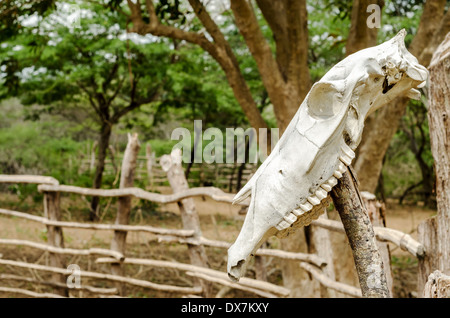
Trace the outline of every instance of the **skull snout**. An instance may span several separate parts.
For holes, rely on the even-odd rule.
[[[227,270],[229,278],[233,281],[236,282],[243,276],[245,270],[246,264],[246,258],[245,253],[240,253],[239,247],[234,244],[229,248],[228,253],[228,261]]]
[[[419,82],[419,88],[424,86],[427,80],[429,73],[426,67],[422,66],[418,61],[417,58],[408,51],[403,42],[400,51],[401,49],[401,55],[406,63],[406,75],[415,81]]]
[[[411,79],[420,83],[417,87],[421,88],[422,87],[424,86],[428,77],[428,70],[423,66],[419,64],[409,64],[406,73]]]
[[[245,270],[249,259],[266,239],[275,233],[274,228],[269,223],[264,222],[264,218],[254,216],[254,208],[251,206],[248,211],[240,233],[235,242],[228,250],[228,255],[227,272],[231,280],[237,281],[245,274]]]

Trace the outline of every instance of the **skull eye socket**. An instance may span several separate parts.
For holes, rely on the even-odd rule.
[[[314,118],[319,120],[323,120],[331,117],[335,115],[342,109],[343,105],[339,100],[339,95],[335,88],[331,84],[323,83],[317,83],[311,91],[307,101],[309,115]]]

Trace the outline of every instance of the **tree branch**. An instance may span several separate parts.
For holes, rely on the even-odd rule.
[[[122,87],[125,80],[125,77],[123,77],[119,82],[115,90],[110,98],[108,98],[107,103],[109,105],[111,105],[112,101],[116,98]]]
[[[206,34],[187,31],[162,24],[157,17],[153,1],[146,0],[146,8],[150,17],[150,23],[146,24],[143,20],[139,2],[135,5],[132,1],[128,0],[128,5],[131,12],[130,19],[133,24],[131,31],[142,35],[151,34],[155,36],[166,37],[178,40],[183,40],[190,43],[198,45],[212,56],[219,64],[223,70],[238,102],[239,102],[251,125],[259,132],[259,128],[268,128],[267,124],[262,117],[259,111],[248,86],[243,77],[236,59],[229,45],[214,22],[209,16],[206,10],[201,2],[197,0],[189,0],[197,16],[207,28],[208,33],[212,36],[215,42],[209,41],[205,35]]]
[[[119,59],[116,59],[116,61],[110,71],[107,78],[105,80],[102,85],[103,92],[106,93],[107,90],[109,85],[116,75],[119,67]]]
[[[136,109],[145,104],[155,101],[159,98],[160,94],[160,85],[149,97],[136,100],[132,99],[132,100],[129,105],[115,112],[111,119],[111,122],[116,123],[121,118],[130,112]]]
[[[272,32],[276,47],[276,59],[281,72],[285,81],[287,81],[287,76],[289,65],[289,46],[286,13],[286,0],[272,1],[274,0],[256,0],[259,7]],[[277,15],[272,13],[277,12]]]
[[[300,102],[306,96],[310,88],[311,84],[308,60],[308,45],[309,41],[308,36],[308,28],[307,23],[308,19],[307,14],[306,1],[292,0],[288,0],[287,4],[290,9],[286,12],[287,16],[287,25],[289,49],[289,65],[287,77],[288,79],[288,83],[294,87],[294,90],[298,92]]]
[[[94,100],[93,99],[91,94],[88,90],[81,82],[77,82],[79,86],[86,94],[87,95],[91,106],[100,118],[102,121],[103,119],[102,114],[100,111],[98,106],[96,105]]]
[[[200,46],[205,50],[211,54],[214,50],[214,45],[206,38],[204,34],[186,31],[184,30],[162,24],[157,17],[153,1],[149,0],[146,0],[146,6],[150,19],[150,23],[148,25],[143,21],[140,3],[135,4],[130,0],[126,0],[131,11],[130,19],[134,25],[131,31],[140,34],[140,35],[151,34],[155,36],[166,37],[180,40],[184,40],[190,43],[196,44]]]
[[[331,196],[341,219],[351,247],[360,284],[363,297],[374,297],[385,298],[390,297],[385,275],[383,262],[380,255],[376,242],[375,234],[370,220],[358,189],[358,185],[350,167],[337,184],[331,191]]]
[[[379,0],[375,1],[371,0],[353,0],[353,7],[351,15],[351,25],[349,35],[347,40],[346,49],[346,55],[352,54],[362,49],[376,45],[377,42],[378,28],[371,28],[373,29],[367,27],[367,6],[374,3],[382,7],[384,6],[384,0]]]
[[[268,93],[270,99],[274,106],[275,115],[282,131],[287,127],[291,117],[286,114],[287,105],[286,104],[285,93],[286,84],[271,51],[270,47],[267,42],[262,33],[251,5],[246,0],[231,0],[231,8],[235,17],[236,23],[252,55],[255,60],[264,85]]]
[[[273,103],[277,103],[280,92],[284,90],[285,81],[284,81],[280,71],[272,53],[271,49],[261,30],[253,9],[248,1],[244,0],[231,0],[231,8],[236,20],[236,24],[256,62],[264,84]]]

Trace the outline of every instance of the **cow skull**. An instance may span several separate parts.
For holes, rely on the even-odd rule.
[[[336,65],[317,83],[312,88],[272,152],[249,181],[234,198],[234,203],[238,203],[251,196],[249,208],[240,233],[234,244],[228,249],[228,276],[236,282],[243,274],[248,260],[256,250],[268,237],[275,235],[282,237],[294,227],[306,226],[323,212],[323,209],[315,209],[326,197],[355,157],[354,151],[360,143],[365,119],[369,115],[398,96],[406,96],[416,99],[420,98],[420,92],[416,88],[424,87],[429,73],[406,48],[404,42],[406,31],[402,30],[392,39],[380,45],[362,50],[349,56]]]

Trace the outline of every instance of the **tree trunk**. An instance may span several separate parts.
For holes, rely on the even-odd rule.
[[[427,207],[432,207],[431,201],[432,202],[431,198],[433,190],[433,186],[434,182],[433,177],[433,166],[429,167],[426,163],[422,156],[421,152],[415,156],[420,168],[422,176],[422,183],[423,193],[424,205]]]
[[[292,119],[311,86],[308,64],[308,36],[306,0],[281,0],[276,2],[264,0],[257,1],[259,6],[272,29],[277,47],[277,57],[274,58],[270,45],[264,37],[253,8],[249,1],[231,0],[231,7],[238,27],[257,65],[264,86],[273,105],[278,127],[282,133]],[[273,15],[274,10],[282,10],[276,12],[281,14]]]
[[[105,162],[108,149],[109,145],[110,138],[112,131],[112,125],[108,123],[103,123],[101,127],[99,140],[98,145],[98,155],[96,163],[96,168],[93,185],[93,189],[100,189],[102,185],[103,175],[105,167]],[[93,197],[91,203],[91,209],[89,219],[93,221],[98,219],[98,213],[99,197]]]
[[[377,45],[378,28],[369,28],[367,25],[367,19],[370,13],[367,13],[367,9],[370,4],[377,4],[381,9],[384,5],[384,0],[380,0],[376,1],[372,0],[354,0],[353,5],[351,17],[351,26],[348,37],[346,45],[346,54],[347,56],[356,52],[363,49]]]
[[[422,296],[424,286],[429,276],[433,271],[438,270],[446,275],[450,275],[450,161],[450,59],[450,31],[444,41],[439,47],[434,55],[430,66],[429,93],[429,120],[431,148],[435,162],[436,176],[436,190],[437,206],[438,212],[436,216],[420,224],[418,229],[419,237],[419,241],[424,245],[426,252],[425,258],[419,261],[418,295]]]

